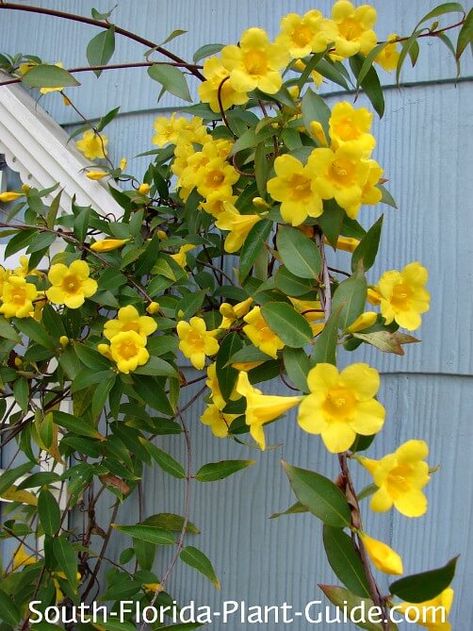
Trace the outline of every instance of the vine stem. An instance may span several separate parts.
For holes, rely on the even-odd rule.
[[[40,14],[76,22],[90,25],[107,30],[112,26],[109,22],[98,20],[84,16],[68,12],[47,8],[28,5],[22,5],[3,1],[0,5],[0,9],[7,9]],[[202,81],[206,80],[195,66],[187,63],[184,59],[151,41],[122,27],[115,26],[115,33],[141,44],[178,63],[182,64],[195,76]]]
[[[323,304],[323,308],[325,316],[325,320],[327,321],[331,314],[332,303],[330,281],[330,275],[324,247],[323,236],[321,233],[315,233],[315,239],[321,255],[322,263],[322,279],[323,287],[322,292]]]

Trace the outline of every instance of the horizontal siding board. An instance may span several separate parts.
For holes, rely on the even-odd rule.
[[[272,37],[278,33],[280,17],[291,11],[301,13],[315,7],[311,0],[220,0],[202,0],[192,5],[186,0],[140,0],[139,12],[134,2],[120,2],[112,18],[118,24],[160,43],[176,28],[187,30],[187,34],[168,44],[169,49],[190,60],[195,50],[205,42],[235,43],[242,31],[250,26],[264,27]],[[87,64],[85,54],[87,44],[95,30],[83,25],[37,15],[2,11],[0,30],[3,51],[13,53],[20,52],[38,54],[51,63],[61,59],[68,68]],[[81,74],[82,89],[69,91],[82,112],[88,117],[97,117],[120,104],[123,112],[155,109],[159,86],[147,77],[145,69],[104,72],[98,83],[93,75]],[[382,0],[375,0],[371,3],[378,9],[379,18],[377,29],[378,37],[383,38],[396,29],[398,33],[409,35],[417,19],[433,8],[431,0],[387,2]],[[456,77],[456,68],[450,53],[441,42],[424,40],[417,67],[411,70],[406,63],[403,79],[410,82],[429,81]],[[142,60],[146,48],[119,36],[113,63]],[[55,118],[65,123],[77,120],[76,114],[69,108],[65,108],[60,98],[53,94],[41,99]],[[53,4],[55,9],[90,15],[90,9],[96,5],[95,0],[59,0]],[[467,52],[464,57],[463,75],[472,74],[473,64]],[[183,101],[168,95],[160,103],[169,106],[182,106]],[[321,0],[316,7],[328,15],[333,3],[329,0]],[[393,83],[393,74],[381,72],[383,83]],[[457,17],[456,13],[441,19],[443,24],[451,24]],[[37,5],[47,7],[52,6],[49,0],[40,0]],[[324,89],[330,91],[338,89],[331,84]]]

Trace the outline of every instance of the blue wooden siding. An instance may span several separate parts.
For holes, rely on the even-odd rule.
[[[419,334],[425,343],[409,347],[404,359],[367,351],[349,356],[367,360],[383,372],[381,398],[388,410],[386,429],[376,442],[373,454],[378,457],[409,437],[424,438],[431,444],[431,465],[442,464],[427,490],[430,506],[428,517],[409,521],[393,513],[374,516],[366,510],[368,531],[390,543],[404,555],[406,573],[437,566],[458,552],[462,554],[455,584],[454,628],[473,629],[471,594],[473,587],[473,542],[470,526],[473,515],[473,467],[470,455],[473,444],[472,334],[471,330],[473,253],[471,225],[473,191],[471,138],[473,129],[472,62],[464,60],[463,81],[455,86],[455,66],[439,42],[423,42],[418,67],[404,71],[410,86],[386,91],[386,117],[375,126],[378,143],[376,157],[382,165],[400,210],[385,208],[386,223],[380,260],[369,276],[374,280],[381,271],[418,259],[431,270],[432,307]],[[216,594],[199,575],[179,565],[169,587],[178,598],[212,604],[226,598],[273,604],[286,601],[298,606],[320,596],[316,582],[336,582],[326,564],[320,542],[320,525],[305,514],[268,521],[268,516],[293,502],[279,463],[280,459],[335,475],[334,458],[327,455],[317,438],[302,434],[291,416],[267,429],[270,444],[282,445],[263,454],[231,442],[213,439],[199,421],[199,405],[187,416],[192,432],[194,466],[225,458],[254,458],[257,462],[250,470],[219,484],[193,485],[191,518],[203,531],[195,543],[213,559],[222,581],[222,594]],[[276,34],[280,16],[290,11],[302,12],[314,6],[308,0],[171,0],[128,2],[121,0],[113,19],[159,42],[177,27],[190,32],[172,43],[171,48],[188,59],[201,43],[236,41],[242,29],[257,24]],[[83,86],[75,98],[85,114],[93,118],[121,103],[122,115],[109,127],[113,155],[131,157],[151,146],[152,123],[159,110],[156,101],[158,87],[140,70],[105,73],[97,84],[95,77],[82,75]],[[2,49],[37,53],[52,61],[62,60],[67,67],[85,64],[85,47],[91,32],[80,25],[17,13],[1,12],[0,21]],[[419,17],[439,3],[426,0],[389,2],[377,0],[380,36],[410,32]],[[145,501],[147,514],[163,511],[182,512],[182,484],[158,473],[146,472]],[[41,101],[62,124],[71,125],[78,121],[54,94]],[[110,3],[85,0],[58,0],[53,7],[87,14],[92,6],[106,10]],[[141,60],[142,47],[120,39],[114,61]],[[184,459],[182,440],[171,438],[162,442],[176,457]],[[379,214],[379,208],[362,210],[362,222],[369,225]],[[158,104],[161,110],[183,104],[170,96]],[[145,159],[130,160],[131,169],[138,173],[145,167]],[[128,508],[118,521],[132,521],[136,518]],[[316,6],[327,13],[332,2],[321,0]],[[361,487],[368,479],[358,470],[355,477]],[[341,97],[331,87],[330,103]],[[227,625],[228,631],[241,631],[237,623]],[[385,74],[382,81],[391,86],[393,77]],[[118,539],[112,539],[112,551],[120,548]],[[109,505],[102,505],[105,520]],[[53,6],[48,0],[36,4]]]

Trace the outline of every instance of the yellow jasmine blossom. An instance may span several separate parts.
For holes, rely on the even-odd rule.
[[[135,370],[139,366],[146,364],[149,359],[149,353],[145,347],[146,339],[134,330],[127,330],[116,334],[111,338],[110,347],[110,356],[116,362],[117,368],[120,372],[127,374]]]
[[[307,320],[311,327],[314,336],[318,335],[323,329],[325,324],[324,323],[325,316],[320,301],[308,301],[292,297],[288,297],[298,312]]]
[[[350,57],[360,52],[365,56],[377,45],[377,38],[373,28],[377,18],[377,14],[375,8],[369,5],[362,5],[355,8],[351,2],[347,0],[339,0],[333,5],[332,12],[332,17],[338,30],[337,36],[335,40],[335,53],[343,58]]]
[[[378,313],[374,312],[368,311],[361,314],[346,330],[350,333],[354,333],[368,328],[372,326],[376,322]]]
[[[365,161],[368,168],[368,173],[366,181],[362,187],[361,198],[361,204],[370,205],[374,205],[380,202],[382,198],[382,192],[377,186],[383,174],[383,170],[375,160],[369,159]],[[356,215],[359,207],[355,204],[354,208],[347,211],[348,216]]]
[[[349,217],[356,218],[357,214],[362,202],[363,188],[367,180],[369,169],[368,161],[363,159],[363,148],[356,143],[345,143],[336,149],[324,148],[317,148],[313,150],[308,160],[308,166],[315,174],[315,189],[324,200],[334,198],[337,202],[346,212]]]
[[[265,395],[258,389],[251,385],[246,372],[240,372],[238,377],[236,389],[239,394],[246,398],[246,423],[250,428],[250,433],[261,449],[265,450],[265,439],[263,427],[264,424],[274,420],[286,412],[300,403],[302,397],[298,396],[291,396]]]
[[[230,305],[229,303],[222,303],[220,306],[219,311],[222,316],[222,323],[220,324],[220,328],[227,329],[237,320],[241,318],[246,315],[249,311],[254,300],[251,297],[241,302],[234,305]]]
[[[329,122],[329,131],[333,146],[335,148],[346,142],[356,142],[360,144],[367,155],[372,151],[376,143],[375,139],[369,132],[371,128],[372,120],[372,114],[365,108],[359,108],[355,109],[349,102],[339,102],[333,107]]]
[[[272,198],[281,202],[280,212],[285,222],[295,226],[299,225],[304,222],[307,217],[319,217],[323,212],[322,200],[315,187],[315,174],[308,165],[304,165],[297,159],[290,155],[286,154],[275,159],[274,166],[276,176],[267,182],[267,189]]]
[[[100,170],[96,170],[92,171],[87,171],[85,176],[89,179],[97,181],[102,179],[108,175],[108,173],[104,171]]]
[[[147,591],[157,593],[163,592],[163,588],[161,584],[157,582],[154,583],[145,583],[143,584],[143,588]]]
[[[178,116],[175,112],[169,117],[159,117],[155,119],[154,124],[155,134],[152,139],[153,144],[162,147],[168,144],[176,144],[178,137],[182,130],[185,123],[185,118]]]
[[[136,308],[132,305],[128,305],[119,309],[116,319],[107,321],[104,325],[104,335],[108,340],[112,340],[115,336],[122,332],[133,331],[139,334],[143,339],[145,344],[148,336],[155,332],[157,328],[157,324],[154,319],[148,316],[141,316]]]
[[[15,571],[21,567],[22,567],[34,564],[38,561],[37,560],[33,553],[29,552],[23,544],[21,544],[14,553],[12,563],[12,571]]]
[[[228,436],[230,423],[239,415],[231,414],[224,414],[218,406],[214,404],[210,404],[206,408],[200,418],[201,422],[205,425],[210,426],[212,432],[214,436],[221,438]]]
[[[265,362],[262,360],[258,361],[238,362],[232,363],[232,367],[236,370],[241,371],[248,372],[257,367],[263,364]]]
[[[126,243],[130,241],[130,238],[124,239],[119,239],[107,238],[101,240],[95,241],[92,245],[91,243],[90,249],[95,252],[109,252],[123,247]]]
[[[179,339],[179,348],[184,355],[189,359],[194,367],[199,370],[203,369],[205,362],[205,357],[215,355],[219,349],[219,343],[215,338],[218,333],[218,330],[207,331],[206,324],[202,318],[194,316],[189,322],[183,321],[178,322],[176,328]]]
[[[151,186],[147,183],[142,183],[138,188],[138,193],[142,194],[143,195],[148,195],[149,191],[150,193]]]
[[[312,121],[310,124],[310,130],[312,135],[317,142],[321,147],[328,147],[328,142],[323,127],[320,122],[316,121]]]
[[[158,313],[160,309],[160,306],[158,302],[153,301],[149,303],[149,304],[146,308],[147,313],[151,314],[149,315],[154,315]]]
[[[268,325],[261,312],[260,307],[255,307],[242,319],[247,323],[242,329],[252,343],[264,353],[276,359],[278,350],[284,349],[284,343],[273,331]]]
[[[20,266],[15,269],[14,274],[18,276],[24,276],[22,277],[31,276],[43,276],[43,273],[36,269],[29,269],[29,258],[25,255],[21,255],[19,258]]]
[[[398,43],[396,41],[398,37],[397,33],[393,33],[388,36],[387,41],[388,43],[375,58],[375,62],[379,64],[383,69],[389,72],[395,70],[397,67],[400,55],[400,51],[398,47]]]
[[[83,154],[87,158],[91,160],[105,158],[107,152],[106,148],[108,144],[108,137],[102,133],[98,134],[91,130],[86,130],[83,134],[80,140],[76,142],[76,146]]]
[[[451,631],[451,625],[447,619],[452,606],[454,595],[454,590],[449,587],[432,599],[419,603],[404,602],[396,605],[396,609],[402,613],[409,619],[426,628],[430,631]]]
[[[0,308],[0,312],[7,318],[15,317],[20,318],[32,317],[34,310],[33,301],[37,298],[38,292],[34,284],[26,282],[25,278],[21,276],[9,275],[4,281],[2,294],[1,298],[3,302]]]
[[[206,197],[205,201],[201,202],[200,206],[203,210],[217,219],[224,212],[225,208],[225,203],[228,203],[233,206],[237,198],[237,195],[229,195],[224,191],[217,191],[216,193],[212,193]]]
[[[219,112],[221,107],[225,111],[234,105],[244,105],[248,100],[248,95],[246,91],[237,91],[229,80],[230,75],[229,71],[225,68],[220,59],[216,57],[210,57],[204,63],[202,73],[206,80],[199,85],[198,91],[201,102],[208,103],[213,112]]]
[[[217,228],[231,232],[227,236],[225,240],[224,248],[226,252],[231,253],[237,252],[240,249],[254,225],[263,218],[259,215],[253,214],[244,215],[240,214],[236,208],[231,203],[224,203],[225,210],[217,219],[216,224]]]
[[[237,182],[240,176],[234,167],[220,158],[216,157],[208,161],[203,168],[198,170],[196,183],[198,191],[204,198],[214,193],[228,194],[229,197],[232,193],[232,185]]]
[[[324,18],[321,12],[317,10],[311,10],[303,15],[294,13],[290,13],[283,17],[281,21],[281,32],[275,42],[287,49],[292,58],[298,58],[305,57],[312,52],[323,52],[331,42],[334,42],[337,35],[337,30],[333,22]]]
[[[46,292],[47,299],[56,304],[63,304],[72,309],[79,308],[84,303],[85,299],[94,295],[98,288],[97,282],[89,277],[90,270],[88,264],[82,260],[75,260],[69,267],[61,263],[52,265],[48,274],[48,278],[52,285]]]
[[[411,262],[400,271],[396,270],[387,271],[380,277],[376,290],[380,297],[380,305],[381,313],[388,324],[394,321],[400,326],[410,330],[416,330],[421,324],[421,314],[429,310],[430,295],[425,286],[428,279],[428,270],[418,262]]]
[[[22,197],[24,197],[24,193],[23,192],[21,193],[12,191],[8,191],[6,192],[0,193],[0,202],[7,203],[14,201]]]
[[[178,252],[169,256],[174,260],[183,268],[185,268],[187,264],[187,253],[198,247],[193,244],[185,244],[180,247]]]
[[[284,68],[288,61],[288,53],[283,46],[270,42],[267,33],[261,28],[250,28],[242,34],[239,46],[231,45],[224,47],[221,52],[223,66],[231,73],[229,81],[234,89],[239,92],[247,92],[257,88],[269,94],[274,94],[279,90],[282,84],[282,79],[280,71]]]
[[[128,162],[126,158],[122,158],[119,163],[119,169],[122,171],[124,171],[127,167]]]
[[[304,399],[299,409],[298,422],[302,429],[311,434],[320,434],[325,445],[332,454],[348,450],[356,438],[356,434],[369,435],[378,433],[384,424],[385,409],[374,397],[378,391],[380,383],[379,374],[375,369],[364,363],[352,364],[340,372],[333,364],[319,363],[309,371],[307,379],[310,392]]]
[[[360,537],[371,560],[376,568],[381,572],[392,575],[401,575],[403,572],[403,564],[400,555],[386,544],[369,536],[365,533],[360,533]]]
[[[421,489],[427,484],[430,479],[428,463],[424,461],[428,454],[428,445],[422,440],[409,440],[398,448],[394,453],[388,454],[379,460],[370,459],[365,457],[359,457],[359,462],[372,474],[374,483],[379,488],[371,498],[371,509],[376,512],[388,511],[393,505],[399,512],[408,517],[419,517],[426,513],[427,507],[427,499]]]
[[[336,250],[341,250],[353,253],[355,249],[356,249],[360,242],[360,240],[353,237],[338,236],[336,246]],[[324,235],[324,243],[329,244],[329,242]]]

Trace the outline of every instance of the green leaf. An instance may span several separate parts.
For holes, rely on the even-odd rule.
[[[473,8],[468,13],[466,17],[463,25],[460,31],[457,42],[456,53],[456,57],[458,61],[468,45],[473,43]]]
[[[276,272],[274,279],[276,288],[278,289],[288,296],[296,297],[305,295],[314,289],[314,285],[312,280],[298,277],[293,274],[284,266],[280,266]]]
[[[333,62],[323,57],[316,66],[316,71],[326,78],[341,86],[346,90],[350,90],[347,80],[349,76],[343,64],[339,62]]]
[[[16,628],[20,622],[21,618],[21,613],[18,608],[14,602],[12,597],[8,595],[2,590],[0,588],[0,620],[11,626],[10,628]]]
[[[389,42],[383,42],[374,47],[364,59],[363,63],[358,73],[357,80],[357,89],[359,89],[364,79],[372,66],[375,59],[383,50],[387,46],[389,45]]]
[[[152,457],[161,468],[175,478],[182,479],[186,477],[185,471],[181,464],[175,460],[172,456],[155,445],[148,441],[145,445]]]
[[[211,482],[221,480],[251,465],[255,464],[255,460],[227,460],[213,463],[209,463],[201,467],[194,477],[201,482]]]
[[[161,46],[168,43],[174,39],[188,32],[188,31],[180,29],[174,29],[166,38],[166,39],[161,42]]]
[[[316,54],[313,54],[310,60],[306,65],[299,78],[298,79],[296,84],[299,88],[301,90],[309,78],[311,73],[316,67],[325,54],[326,50]]]
[[[31,242],[36,235],[37,231],[33,229],[26,229],[19,232],[7,242],[5,249],[4,256],[5,259],[17,252],[27,247]]]
[[[82,436],[103,440],[105,438],[95,428],[89,425],[82,419],[80,419],[70,414],[57,410],[52,411],[54,423],[63,427],[75,434]]]
[[[267,302],[261,308],[261,313],[269,326],[281,339],[286,345],[292,348],[301,348],[311,341],[312,337],[312,330],[306,319],[295,310],[293,306],[282,302]]]
[[[90,40],[86,52],[88,62],[90,66],[100,66],[107,65],[114,53],[115,49],[115,28],[112,24],[107,30],[103,30]],[[99,77],[102,71],[100,70],[93,70],[97,77]]]
[[[400,81],[401,70],[408,54],[410,54],[411,49],[417,44],[417,40],[418,32],[415,30],[413,34],[405,41],[402,43],[402,47],[398,61],[396,71],[396,81],[398,85]]]
[[[20,338],[15,330],[8,321],[2,316],[0,316],[0,338],[6,339],[12,341],[16,343],[20,343]]]
[[[192,101],[185,77],[182,71],[175,67],[168,64],[155,64],[148,69],[148,73],[151,78],[161,84],[165,90],[178,97],[190,102]]]
[[[336,247],[339,235],[342,229],[344,218],[346,215],[345,211],[340,207],[334,199],[324,201],[324,211],[317,221],[330,244],[334,247]]]
[[[369,622],[358,622],[360,618],[359,614],[360,610],[367,611],[372,611],[375,605],[371,599],[359,597],[343,587],[327,585],[318,585],[330,601],[342,611],[347,611],[348,618],[353,610],[353,616],[357,621],[356,626],[369,631],[384,631],[381,624]],[[397,627],[391,623],[389,627],[389,631],[393,631]]]
[[[156,378],[145,376],[138,376],[133,382],[133,387],[135,391],[145,404],[160,412],[171,416],[173,413],[164,389],[164,383]]]
[[[77,574],[77,555],[71,543],[67,539],[65,535],[61,535],[52,540],[52,548],[58,567],[65,575],[69,585],[75,593],[77,590],[78,583]]]
[[[74,219],[74,224],[73,226],[74,234],[78,240],[82,243],[84,242],[87,236],[87,232],[89,227],[89,221],[90,217],[91,209],[90,207],[83,207]]]
[[[110,111],[102,117],[99,121],[96,126],[96,131],[100,132],[118,115],[120,108],[119,106]]]
[[[175,539],[173,535],[165,530],[162,529],[155,526],[141,524],[131,525],[122,525],[112,524],[113,528],[137,540],[160,545],[171,545],[175,543]]]
[[[360,84],[380,118],[383,116],[385,107],[384,97],[383,92],[378,75],[374,67],[372,65],[367,72],[363,80]],[[350,66],[355,76],[358,77],[364,63],[364,59],[362,55],[359,54],[349,58]]]
[[[291,227],[283,226],[279,228],[277,238],[277,248],[283,262],[287,269],[293,274],[299,277],[304,278],[317,279],[321,271],[321,256],[316,244],[300,231]]]
[[[305,393],[308,391],[307,382],[307,374],[310,367],[309,360],[306,354],[302,349],[287,347],[283,349],[283,358],[286,371],[289,378],[300,391]]]
[[[19,318],[14,320],[14,323],[18,330],[32,340],[44,347],[50,350],[55,349],[55,342],[48,334],[40,323],[31,318],[25,319]]]
[[[230,397],[233,391],[238,375],[238,371],[228,364],[229,360],[236,352],[242,348],[242,341],[236,331],[225,336],[221,344],[216,359],[216,373],[219,386],[223,398],[227,401]]]
[[[25,412],[27,411],[29,402],[29,385],[28,381],[24,378],[19,378],[14,382],[13,387],[13,391],[14,397],[20,408]]]
[[[235,353],[234,353],[227,363],[227,365],[243,362],[252,362],[259,361],[263,362],[267,361],[271,359],[271,357],[267,355],[252,345],[249,345],[242,348]]]
[[[177,372],[175,368],[168,362],[158,357],[152,356],[145,365],[138,367],[134,372],[134,374],[137,374],[153,376],[162,376],[172,378],[177,377]]]
[[[390,206],[396,209],[397,209],[397,206],[395,201],[393,197],[389,191],[382,185],[378,183],[377,187],[381,192],[382,193],[382,197],[380,203],[382,203]]]
[[[216,589],[220,590],[221,586],[212,564],[205,554],[198,549],[192,546],[186,546],[180,553],[180,559],[185,563],[201,573],[214,585]]]
[[[38,512],[41,525],[45,534],[47,535],[54,536],[60,528],[61,514],[59,506],[56,500],[50,491],[46,489],[42,489],[38,498]]]
[[[22,476],[29,472],[33,466],[33,463],[28,462],[6,471],[0,476],[0,496],[13,485]]]
[[[340,308],[339,326],[344,330],[355,321],[358,316],[363,312],[366,304],[367,288],[366,278],[362,274],[357,274],[341,282],[334,293],[332,307],[335,311]]]
[[[320,519],[326,524],[335,527],[342,528],[351,524],[351,512],[345,497],[341,490],[330,480],[315,472],[292,466],[283,461],[282,463],[291,485],[293,491],[300,502],[307,507],[310,512]]]
[[[352,538],[348,535],[340,528],[335,528],[325,525],[323,529],[323,540],[324,546],[330,566],[336,575],[351,592],[362,597],[369,597],[370,593],[362,561],[358,552],[355,548]]]
[[[360,263],[362,268],[365,272],[372,267],[375,261],[379,246],[383,222],[383,216],[381,216],[371,227],[358,245],[353,253],[351,263],[352,271],[355,272],[360,268]]]
[[[326,138],[329,138],[329,121],[331,114],[330,109],[322,97],[315,93],[309,87],[302,98],[302,112],[304,125],[310,135],[311,133],[310,123],[313,121],[317,121],[322,125]]]
[[[439,5],[427,13],[417,24],[414,30],[416,30],[420,25],[429,20],[440,16],[447,13],[455,12],[464,13],[464,8],[460,3],[456,2],[447,2]]]
[[[433,598],[439,594],[450,585],[454,577],[458,556],[452,559],[443,567],[433,570],[401,578],[390,585],[390,592],[403,600],[414,603],[424,602]]]
[[[265,249],[266,242],[268,237],[271,232],[273,226],[273,222],[269,220],[261,220],[253,226],[244,242],[240,252],[239,263],[239,270],[240,282],[244,281],[248,275],[260,252]]]
[[[266,147],[264,142],[260,142],[256,147],[254,159],[255,174],[257,187],[259,195],[264,198],[266,195],[267,187],[267,183],[270,167],[270,161],[267,156]]]
[[[147,525],[152,525],[162,529],[174,532],[182,532],[184,525],[184,517],[171,513],[160,513],[148,517],[143,523]],[[186,534],[200,534],[200,530],[191,522],[187,521],[186,530]]]
[[[313,352],[310,360],[312,365],[319,363],[330,363],[336,366],[336,354],[338,338],[338,332],[341,307],[333,311],[330,317],[325,324],[324,328],[320,334],[316,339]]]
[[[420,342],[420,340],[410,335],[398,331],[394,332],[384,331],[377,331],[370,333],[353,333],[354,337],[379,349],[384,352],[396,354],[402,356],[405,354],[401,345]]]
[[[214,43],[216,44],[207,44],[201,47],[194,53],[193,58],[194,63],[198,63],[202,59],[216,54],[221,51],[225,44]]]
[[[22,77],[22,82],[30,88],[53,88],[77,86],[81,84],[66,70],[57,66],[48,64],[40,64],[35,66]]]
[[[294,504],[284,511],[273,513],[270,517],[270,519],[274,519],[287,515],[305,513],[309,512],[306,506],[305,506],[299,502],[294,503]]]

